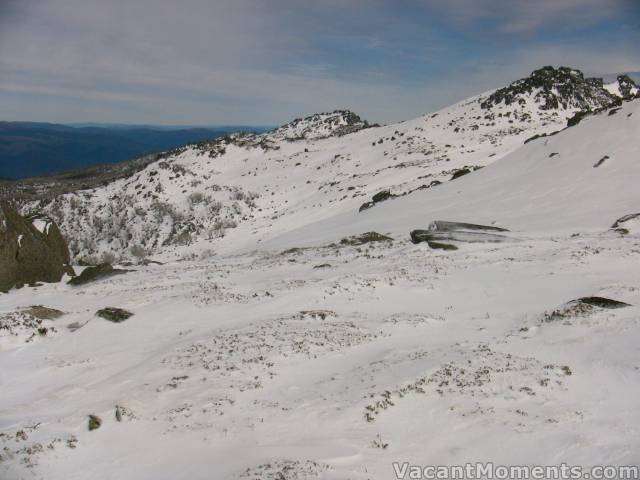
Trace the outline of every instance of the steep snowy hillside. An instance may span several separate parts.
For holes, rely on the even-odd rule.
[[[561,129],[575,109],[538,109],[551,97],[533,92],[518,93],[525,100],[481,108],[490,93],[411,122],[312,141],[280,141],[268,136],[250,136],[194,147],[99,189],[65,196],[47,208],[79,216],[66,227],[89,242],[87,219],[104,226],[108,207],[125,234],[120,244],[94,235],[95,251],[114,251],[152,234],[148,248],[200,254],[199,258],[126,267],[127,271],[83,285],[47,284],[13,290],[0,298],[0,476],[4,480],[167,479],[213,480],[397,479],[392,462],[424,466],[492,462],[496,465],[574,465],[589,475],[591,465],[640,466],[640,266],[640,143],[640,99],[582,118],[574,127],[523,144],[524,138]],[[193,240],[203,234],[208,218],[239,222],[209,246],[204,238],[178,249],[175,238],[161,249],[160,243],[181,233],[170,216],[204,224],[192,229]],[[384,186],[399,195],[438,178],[443,184],[379,202],[359,213],[359,205]],[[466,164],[487,166],[449,182],[452,170]],[[216,248],[217,256],[207,257],[206,248]],[[530,125],[519,112],[532,112]]]
[[[545,67],[503,89],[477,96],[435,113],[410,121],[383,127],[372,127],[351,112],[341,111],[299,119],[265,135],[237,135],[188,147],[148,165],[141,171],[98,188],[80,191],[45,201],[24,205],[23,211],[42,210],[56,219],[70,240],[70,247],[75,258],[94,262],[102,258],[131,258],[133,250],[138,256],[162,254],[162,258],[176,258],[201,247],[188,248],[199,242],[216,251],[227,251],[240,245],[254,245],[265,236],[284,232],[345,212],[352,212],[378,205],[372,199],[394,198],[419,189],[432,188],[492,163],[521,146],[527,139],[561,130],[575,113],[619,104],[622,99],[596,79],[586,79],[575,69]],[[629,79],[620,77],[619,92],[629,92]]]
[[[551,230],[565,234],[587,231],[600,231],[611,226],[617,218],[640,211],[640,192],[634,180],[640,178],[640,143],[635,139],[640,137],[640,100],[633,100],[622,107],[587,116],[578,125],[555,135],[539,138],[530,142],[486,168],[438,188],[419,192],[398,200],[380,205],[375,210],[358,213],[348,212],[281,237],[278,241],[309,244],[330,240],[338,235],[374,230],[402,237],[415,228],[426,228],[431,220],[445,219],[464,222],[472,219],[480,223],[498,225],[512,229],[514,238]]]

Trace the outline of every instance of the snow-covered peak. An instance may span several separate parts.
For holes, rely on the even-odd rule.
[[[602,79],[594,78],[585,78],[581,71],[566,67],[555,68],[549,66],[533,71],[530,76],[513,82],[509,86],[497,90],[481,103],[482,109],[489,109],[502,103],[506,105],[525,104],[531,96],[540,110],[593,110],[605,107],[619,100],[620,95],[611,91],[603,85]]]
[[[278,128],[269,134],[270,137],[292,141],[305,139],[308,140],[326,138],[334,136],[341,136],[351,133],[356,132],[369,126],[367,121],[361,119],[358,115],[351,111],[347,110],[336,110],[336,111],[325,113],[319,113],[303,118],[296,119]]]

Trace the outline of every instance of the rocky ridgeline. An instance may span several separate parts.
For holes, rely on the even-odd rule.
[[[291,122],[280,127],[269,134],[277,139],[282,139],[290,141],[320,139],[335,136],[342,136],[348,134],[353,133],[371,126],[366,120],[362,120],[357,114],[348,110],[337,110],[333,112],[316,114],[303,118],[296,119]]]
[[[308,219],[324,217],[329,211],[366,210],[381,202],[405,195],[420,189],[432,188],[484,167],[530,140],[546,136],[578,122],[585,115],[638,96],[638,87],[628,76],[619,76],[616,82],[607,85],[598,79],[587,79],[576,69],[544,67],[504,88],[474,97],[432,114],[395,125],[376,128],[349,110],[340,110],[303,117],[265,134],[236,133],[110,167],[17,182],[0,182],[0,197],[14,202],[23,214],[41,211],[57,222],[67,239],[73,260],[93,264],[122,260],[144,262],[149,255],[168,254],[181,258],[184,248],[201,241],[209,243],[211,252],[227,237],[260,239],[274,230],[298,227]],[[359,131],[355,139],[347,135]]]
[[[534,71],[530,76],[516,81],[504,88],[498,89],[481,103],[482,109],[489,109],[502,103],[506,105],[527,103],[527,97],[531,97],[541,110],[573,110],[588,111],[614,105],[620,102],[621,98],[632,99],[632,92],[637,92],[637,85],[626,75],[617,77],[621,96],[612,93],[605,86],[602,79],[596,78],[585,78],[581,71],[566,67],[555,68],[548,66]]]

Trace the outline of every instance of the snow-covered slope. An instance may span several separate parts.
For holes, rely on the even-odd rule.
[[[49,284],[14,291],[0,297],[0,478],[5,479],[298,479],[396,479],[392,462],[420,465],[464,465],[468,462],[492,462],[496,465],[581,465],[640,465],[640,415],[636,404],[640,391],[640,249],[639,212],[640,99],[584,118],[574,127],[522,144],[526,137],[563,128],[572,110],[534,111],[535,96],[517,108],[534,112],[533,129],[503,103],[490,107],[495,119],[476,119],[490,93],[417,120],[314,141],[276,141],[265,135],[193,148],[105,188],[70,196],[49,206],[79,213],[77,232],[83,229],[84,215],[102,215],[114,196],[137,190],[131,209],[163,201],[205,221],[207,200],[188,199],[198,188],[222,203],[217,219],[236,201],[238,226],[211,242],[201,238],[189,245],[163,247],[199,255],[193,259],[129,267],[131,271],[84,286]],[[484,237],[482,232],[466,232],[447,242],[458,249],[442,250],[408,240],[410,230],[425,229],[435,220],[481,223],[510,229]],[[358,210],[359,205],[384,186],[399,194],[439,177],[446,182]],[[126,309],[134,315],[118,324],[95,315],[106,306]],[[120,217],[125,234],[154,226],[135,217]],[[449,182],[451,168],[475,164],[488,166]],[[247,200],[242,195],[259,190],[260,197]],[[512,136],[495,132],[522,128]],[[416,164],[393,168],[416,157]],[[174,225],[163,219],[166,235]],[[96,236],[96,249],[106,245]]]
[[[527,235],[551,231],[568,233],[592,230],[602,230],[611,226],[617,218],[640,210],[640,191],[636,183],[640,176],[640,142],[634,140],[640,137],[640,100],[634,100],[619,108],[586,117],[580,124],[555,135],[537,138],[489,166],[455,181],[427,191],[419,191],[409,196],[379,205],[375,211],[350,212],[287,234],[279,239],[298,244],[328,241],[336,236],[373,230],[404,237],[413,228],[424,228],[433,220],[475,221],[486,224],[497,224]]]
[[[381,127],[370,127],[352,112],[340,111],[298,119],[268,134],[235,136],[191,146],[149,165],[140,172],[97,189],[81,191],[56,198],[51,202],[25,205],[24,212],[43,210],[57,220],[70,241],[70,247],[76,259],[97,259],[101,256],[131,258],[131,250],[169,258],[181,257],[202,248],[226,251],[239,245],[255,245],[262,237],[284,232],[345,212],[355,212],[381,190],[389,190],[391,195],[404,195],[417,189],[433,188],[460,174],[488,165],[522,146],[527,139],[561,130],[576,112],[603,107],[620,100],[595,79],[585,79],[575,70],[546,67],[507,87],[471,98],[438,112],[403,123]]]

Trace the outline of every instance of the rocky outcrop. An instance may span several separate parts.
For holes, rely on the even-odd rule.
[[[381,242],[394,241],[391,237],[381,234],[377,232],[367,232],[362,234],[344,238],[340,240],[340,245],[345,246],[358,246],[374,242]]]
[[[87,284],[95,281],[116,275],[125,273],[129,270],[115,269],[110,263],[103,263],[96,266],[91,266],[84,269],[81,274],[71,279],[68,284],[76,286]]]
[[[621,75],[617,77],[619,93],[624,100],[631,100],[638,97],[637,96],[640,92],[640,87],[627,75]]]
[[[628,234],[632,232],[637,232],[640,228],[640,213],[632,213],[634,214],[629,214],[617,219],[611,228],[615,231],[622,234]]]
[[[597,296],[590,296],[576,299],[569,302],[549,312],[545,313],[542,320],[545,323],[560,321],[566,321],[574,318],[587,316],[593,313],[599,309],[615,309],[628,307],[632,305],[625,302]]]
[[[450,180],[454,180],[470,173],[472,173],[470,169],[465,167],[465,168],[458,169],[454,171],[452,176],[451,176]]]
[[[366,120],[362,120],[357,114],[348,110],[337,110],[332,112],[315,114],[305,118],[298,118],[289,123],[282,126],[267,135],[276,139],[284,139],[289,141],[319,139],[331,137],[347,135],[372,126]]]
[[[97,311],[96,315],[111,322],[115,323],[119,323],[123,322],[133,316],[133,313],[123,309],[119,308],[112,307],[108,307]]]
[[[389,190],[383,190],[373,195],[372,200],[361,205],[358,212],[361,212],[370,208],[379,203],[395,197],[397,196],[392,194]]]
[[[456,222],[437,220],[432,222],[429,226],[429,231],[474,231],[497,232],[507,232],[510,230],[500,227],[483,225],[460,222]]]
[[[410,232],[411,241],[415,244],[423,242],[427,242],[431,248],[436,248],[454,250],[455,246],[444,242],[454,241],[468,243],[494,243],[506,241],[508,237],[498,234],[498,232],[508,232],[508,230],[500,227],[482,225],[459,222],[441,221],[438,220],[431,223],[427,230],[414,230]]]
[[[620,100],[620,98],[607,90],[600,78],[585,78],[581,71],[566,67],[556,68],[549,66],[533,71],[530,76],[516,81],[506,87],[497,90],[481,103],[482,109],[489,109],[504,102],[505,106],[515,103],[527,103],[527,97],[532,96],[533,100],[540,105],[541,110],[567,109],[586,110],[592,110],[604,107]]]
[[[615,221],[611,228],[618,228],[623,226],[623,224],[631,220],[638,218],[640,218],[640,213],[633,213],[624,216],[620,218]]]
[[[6,291],[17,286],[39,282],[56,282],[60,281],[65,272],[74,276],[73,268],[69,265],[70,257],[67,244],[56,224],[50,218],[42,216],[24,217],[6,203],[0,203],[0,291]]]

